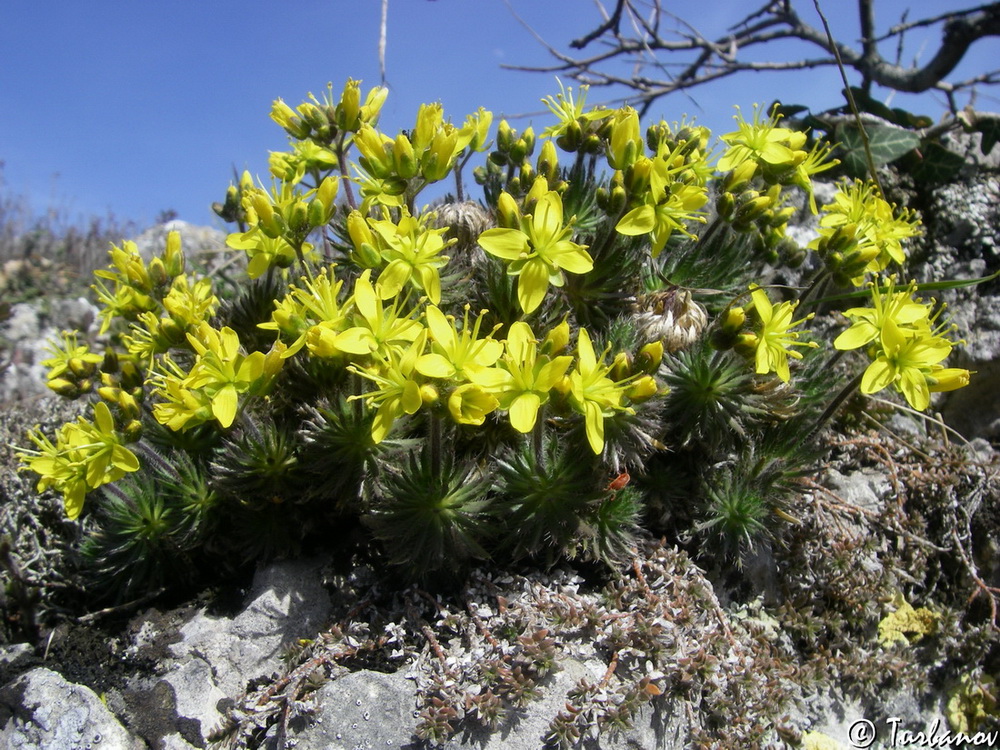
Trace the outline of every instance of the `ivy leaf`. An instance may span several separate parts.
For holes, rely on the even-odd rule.
[[[916,115],[904,109],[898,108],[891,108],[876,99],[859,87],[851,87],[850,91],[856,104],[860,110],[874,115],[890,123],[905,128],[922,128],[929,127],[933,121],[928,116]]]
[[[988,155],[994,146],[1000,139],[1000,118],[994,117],[980,117],[977,121],[974,130],[981,132],[981,140],[980,149],[983,155]]]
[[[908,153],[920,145],[920,139],[916,134],[901,128],[877,126],[866,127],[873,160],[876,167],[886,164]],[[855,124],[838,126],[836,140],[839,141],[839,157],[850,175],[862,178],[868,171],[863,135]]]
[[[954,178],[965,164],[965,159],[960,155],[935,142],[931,142],[918,155],[915,151],[913,163],[909,170],[915,179],[922,182],[945,182]]]

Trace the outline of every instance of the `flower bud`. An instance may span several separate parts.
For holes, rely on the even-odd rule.
[[[175,278],[184,273],[185,261],[181,246],[181,237],[179,232],[173,230],[168,233],[163,260],[166,271],[169,277]]]
[[[124,426],[121,431],[126,442],[129,443],[138,441],[141,437],[143,432],[143,426],[141,421],[137,419],[132,419],[129,423]]]
[[[582,145],[583,141],[583,132],[579,122],[574,120],[565,127],[564,131],[557,139],[557,145],[563,150],[570,153],[578,151]]]
[[[307,233],[310,228],[309,221],[307,204],[301,200],[296,200],[289,209],[289,215],[286,222],[291,231],[299,235]]]
[[[733,217],[736,202],[735,197],[732,192],[721,192],[716,201],[716,210],[719,216],[724,220],[729,220]]]
[[[409,179],[415,176],[418,170],[418,165],[412,145],[404,133],[400,133],[396,138],[393,145],[393,161],[396,173],[403,179]]]
[[[533,154],[535,143],[535,136],[533,128],[529,126],[523,133],[521,139],[523,142],[526,149],[525,155],[529,156]]]
[[[626,206],[628,194],[624,187],[620,186],[613,187],[608,206],[608,214],[612,216],[616,216],[622,213]]]
[[[747,161],[739,163],[733,170],[728,173],[723,181],[722,188],[723,192],[735,193],[743,189],[753,177],[757,169],[757,165],[755,161]]]
[[[968,369],[954,368],[942,368],[925,375],[930,392],[942,392],[955,390],[967,386],[970,380],[971,373]]]
[[[544,143],[537,161],[537,172],[546,178],[549,183],[553,182],[557,179],[558,173],[558,157],[555,145],[549,138]]]
[[[355,131],[360,125],[361,108],[360,103],[360,82],[350,78],[346,83],[339,102],[335,109],[336,118],[335,123],[338,128],[343,131]]]
[[[319,227],[325,225],[328,220],[326,208],[318,198],[313,198],[308,205],[308,223],[310,227]]]
[[[150,279],[155,287],[162,287],[167,285],[171,280],[168,274],[162,259],[155,257],[150,260],[147,268]]]
[[[655,379],[649,375],[644,375],[632,383],[625,391],[625,395],[634,402],[639,402],[647,400],[655,395],[659,392],[659,388]]]
[[[649,375],[655,372],[659,367],[662,361],[664,353],[664,345],[662,340],[658,340],[646,344],[640,348],[635,358],[634,365],[635,370]]]
[[[529,161],[525,160],[522,164],[519,172],[519,176],[522,184],[533,182],[535,178],[535,172]]]
[[[554,356],[559,354],[566,349],[570,340],[570,327],[565,317],[561,322],[549,331],[542,343],[541,348],[542,353],[550,356]]]
[[[496,142],[496,148],[498,153],[502,155],[509,153],[513,145],[514,132],[509,125],[506,120],[501,120],[498,126]]]
[[[516,202],[512,196],[506,192],[502,192],[497,202],[498,225],[503,228],[514,228],[519,229],[521,221],[521,214]]]
[[[745,324],[746,320],[746,310],[742,307],[729,307],[723,314],[719,322],[719,326],[722,331],[730,334],[739,332]]]
[[[738,205],[732,220],[734,227],[745,227],[760,218],[764,213],[773,203],[773,199],[766,195],[759,195],[744,201],[738,201]],[[754,193],[756,191],[746,191],[741,197]]]
[[[733,348],[738,353],[745,356],[752,356],[756,352],[759,342],[757,335],[753,333],[743,333],[738,335]]]
[[[632,375],[632,368],[630,358],[626,352],[619,352],[614,358],[611,364],[609,372],[609,377],[616,382],[624,381]]]
[[[102,372],[111,374],[119,372],[119,362],[118,353],[112,349],[106,349],[100,368]]]
[[[610,140],[607,149],[607,157],[609,165],[616,170],[624,170],[631,166],[640,155],[642,151],[642,141],[638,114],[633,107],[623,107],[615,112],[612,120]]]
[[[79,394],[79,390],[76,383],[64,378],[52,378],[47,381],[47,387],[59,395],[68,398],[76,398]]]
[[[625,174],[625,181],[630,195],[640,195],[648,189],[653,169],[653,161],[647,157],[641,157],[633,163],[629,169]]]

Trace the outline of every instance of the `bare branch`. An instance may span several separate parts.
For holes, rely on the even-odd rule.
[[[581,49],[597,38],[609,31],[613,31],[616,38],[619,34],[619,28],[623,9],[628,4],[628,0],[617,0],[615,9],[606,22],[583,37],[570,42],[570,47],[576,49]]]
[[[599,3],[603,22],[590,32],[569,44],[576,50],[600,40],[607,46],[601,52],[578,58],[559,50],[528,28],[558,63],[551,66],[504,65],[508,69],[565,74],[582,84],[622,87],[633,90],[646,105],[655,98],[747,71],[801,70],[836,65],[838,56],[845,67],[859,73],[866,88],[873,83],[895,90],[916,93],[936,89],[951,97],[959,89],[996,84],[996,76],[988,73],[958,84],[946,80],[974,42],[990,36],[1000,36],[1000,1],[913,21],[904,20],[879,37],[875,27],[875,0],[857,0],[860,46],[837,42],[799,17],[791,0],[769,0],[728,28],[727,33],[711,40],[690,23],[664,10],[662,0],[650,0],[640,9],[635,0],[617,0],[610,15]],[[921,67],[900,65],[902,36],[909,29],[943,23],[941,42],[931,60]],[[793,60],[746,61],[745,50],[778,40],[796,40],[823,51],[824,55]],[[886,60],[879,51],[879,42],[894,36],[900,38],[894,61]],[[615,64],[630,61],[632,68],[630,76],[611,72]],[[675,60],[659,59],[660,52]],[[664,28],[668,20],[674,28]]]

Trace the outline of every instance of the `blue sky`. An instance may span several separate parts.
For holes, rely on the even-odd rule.
[[[166,208],[192,223],[220,225],[209,205],[223,197],[235,167],[267,178],[267,152],[287,148],[287,138],[268,116],[272,100],[280,96],[294,107],[311,91],[319,95],[329,80],[338,92],[347,78],[362,79],[365,89],[379,82],[378,41],[381,0],[94,0],[3,0],[0,6],[0,153],[5,191],[25,197],[37,212],[57,205],[72,218],[112,215],[145,226]],[[499,116],[530,115],[511,122],[519,130],[531,122],[539,130],[551,122],[539,99],[558,90],[553,76],[504,70],[500,64],[542,65],[552,60],[512,14],[511,7],[544,38],[559,48],[593,28],[600,20],[593,0],[508,0],[438,0],[390,0],[385,66],[390,93],[380,124],[390,134],[411,125],[420,102],[439,100],[456,123],[482,105]],[[778,99],[820,107],[838,105],[840,82],[835,70],[801,74],[746,75],[657,102],[649,114],[673,121],[686,114],[720,133],[731,129],[733,107]],[[739,0],[702,0],[685,18],[712,37],[757,4]],[[970,0],[878,0],[879,27],[885,29],[910,7],[911,18],[974,5]],[[823,4],[838,37],[852,41],[858,34],[848,0],[828,0]],[[995,39],[977,43],[957,75],[962,77],[986,70],[997,52]],[[925,44],[915,32],[908,38],[907,57],[933,54],[939,32],[934,30]],[[942,106],[926,96],[919,101],[897,98],[894,104],[937,117]],[[800,13],[818,27],[820,23],[810,0],[796,0]],[[996,100],[985,100],[980,108],[997,110]],[[606,95],[595,90],[591,102]]]

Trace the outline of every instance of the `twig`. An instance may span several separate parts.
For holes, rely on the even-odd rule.
[[[140,606],[154,600],[166,591],[166,588],[161,588],[147,594],[137,599],[121,604],[95,611],[81,616],[77,618],[77,623],[84,624],[92,622],[103,617],[118,614]]]

